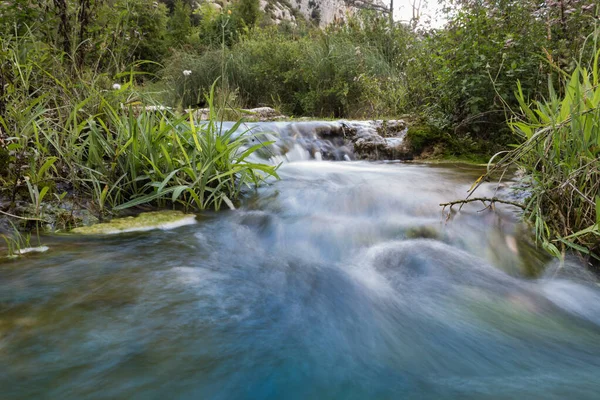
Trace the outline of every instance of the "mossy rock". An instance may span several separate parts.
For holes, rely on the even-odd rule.
[[[442,132],[438,129],[429,125],[421,124],[409,125],[409,127],[405,139],[409,147],[414,154],[421,154],[427,147],[431,147],[440,142],[442,138]]]
[[[417,227],[412,227],[408,229],[405,233],[406,239],[434,239],[439,240],[441,235],[439,231],[435,227],[429,226],[415,226]]]
[[[142,213],[135,217],[116,218],[106,223],[101,223],[89,226],[75,228],[70,232],[85,235],[103,235],[147,231],[158,229],[173,229],[179,227],[196,223],[196,216],[192,214],[185,214],[180,211],[157,211]]]

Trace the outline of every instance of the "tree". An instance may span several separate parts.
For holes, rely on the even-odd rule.
[[[173,13],[175,9],[176,4],[179,0],[160,0],[160,2],[165,4],[167,7],[170,13]],[[194,0],[180,0],[185,4],[183,5],[189,6],[191,10],[197,2]]]
[[[250,28],[254,26],[258,20],[261,13],[259,0],[238,0],[235,6],[235,10],[238,17],[245,26]]]
[[[184,3],[182,0],[177,0],[174,5],[173,13],[170,18],[168,27],[171,44],[177,46],[184,44],[191,33],[191,21],[190,17],[191,13],[191,9],[189,5]]]

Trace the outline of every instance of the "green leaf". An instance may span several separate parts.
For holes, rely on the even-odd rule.
[[[38,204],[41,204],[45,196],[48,192],[50,188],[49,186],[46,186],[40,191],[38,199]]]
[[[133,207],[139,205],[143,204],[148,203],[174,191],[176,188],[170,188],[160,193],[154,193],[137,197],[127,202],[120,205],[115,206],[113,210],[121,210]]]
[[[224,194],[222,194],[221,197],[223,200],[231,210],[235,210],[236,209],[232,201]]]
[[[37,172],[36,175],[37,182],[41,181],[49,168],[53,167],[54,163],[57,161],[57,157],[49,157],[40,168]]]
[[[189,187],[185,185],[181,185],[173,188],[172,202],[175,203],[178,199],[180,197],[181,193],[188,189],[189,189]]]

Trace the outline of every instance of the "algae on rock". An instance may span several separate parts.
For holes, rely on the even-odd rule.
[[[99,235],[146,231],[157,229],[167,230],[196,223],[196,216],[192,214],[185,214],[180,211],[166,210],[168,211],[158,211],[142,213],[135,217],[116,218],[106,223],[101,223],[89,226],[75,228],[70,232],[87,235]]]

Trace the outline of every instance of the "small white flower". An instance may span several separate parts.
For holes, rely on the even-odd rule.
[[[112,89],[115,90],[119,90],[121,89],[121,85],[117,83],[116,83],[112,85]]]
[[[184,70],[183,73],[184,76],[188,76],[191,75],[192,71],[190,70]]]

